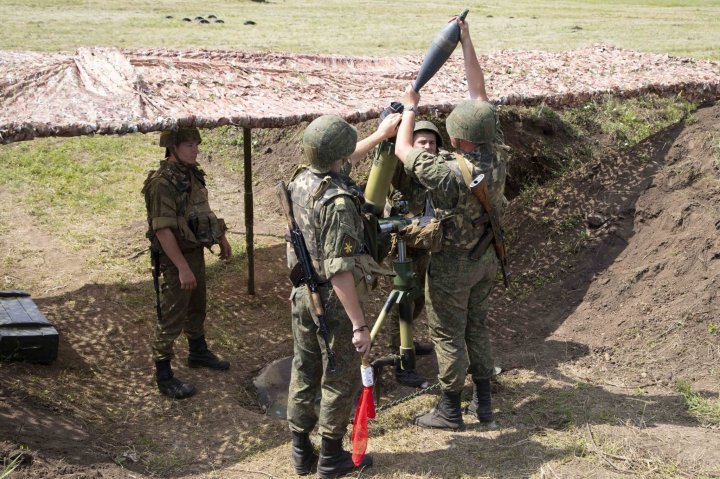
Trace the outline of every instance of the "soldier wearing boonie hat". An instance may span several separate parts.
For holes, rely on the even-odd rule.
[[[153,348],[156,382],[161,393],[175,399],[191,397],[196,391],[195,387],[176,378],[171,367],[175,339],[183,332],[187,338],[189,346],[188,366],[193,367],[204,367],[217,370],[228,370],[229,363],[219,358],[209,350],[205,339],[206,295],[204,248],[220,245],[220,259],[229,259],[232,253],[226,234],[225,222],[214,214],[209,205],[204,173],[197,165],[198,147],[202,140],[198,128],[185,128],[173,131],[163,131],[158,144],[166,149],[165,159],[161,161],[158,169],[149,173],[142,190],[146,202],[148,225],[147,237],[151,240],[154,274],[162,274],[161,298]]]

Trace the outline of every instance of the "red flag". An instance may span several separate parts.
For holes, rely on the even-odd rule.
[[[352,459],[355,465],[359,466],[365,454],[369,435],[368,423],[369,419],[375,418],[375,408],[373,394],[373,379],[372,368],[367,363],[366,359],[363,358],[362,374],[363,382],[363,388],[355,413],[351,437],[352,447]]]

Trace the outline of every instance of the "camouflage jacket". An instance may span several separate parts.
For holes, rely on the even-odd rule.
[[[149,172],[142,190],[145,200],[147,211],[148,229],[147,236],[155,247],[159,247],[155,240],[155,232],[161,229],[168,228],[172,230],[182,251],[186,251],[199,247],[217,245],[227,229],[223,220],[216,217],[209,205],[204,172],[196,166],[190,167],[180,163],[162,160],[158,169]]]
[[[302,233],[316,272],[322,281],[328,280],[335,274],[346,271],[353,271],[357,285],[364,281],[367,290],[372,289],[377,274],[385,274],[381,267],[371,258],[365,245],[363,220],[360,214],[362,199],[358,192],[345,183],[343,175],[334,173],[316,174],[306,168],[299,168],[288,186],[295,220]],[[291,246],[288,245],[288,265],[291,269],[297,261]]]
[[[423,185],[419,182],[417,178],[410,175],[406,172],[401,162],[398,162],[398,166],[395,171],[391,183],[393,188],[389,195],[391,204],[399,214],[404,214],[408,213],[414,216],[419,215],[434,215],[434,209],[430,195]],[[444,150],[441,150],[439,154],[448,153]]]
[[[472,178],[482,173],[488,181],[488,188],[493,206],[501,212],[503,201],[505,180],[507,169],[506,163],[496,152],[493,144],[484,144],[478,146],[473,152],[460,155],[443,152],[435,156],[420,149],[413,149],[408,155],[405,169],[408,174],[429,190],[436,214],[443,224],[443,248],[470,250],[475,245],[487,226],[487,217],[482,207],[467,187],[457,162],[462,157],[468,160]]]

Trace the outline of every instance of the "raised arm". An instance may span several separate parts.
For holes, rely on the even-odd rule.
[[[398,129],[397,134],[395,148],[395,154],[404,164],[408,154],[412,149],[413,130],[415,123],[416,114],[415,110],[419,104],[420,96],[410,84],[403,95],[402,101],[404,108],[402,116],[402,121]]]
[[[486,91],[483,71],[479,63],[471,38],[467,22],[455,19],[460,27],[460,37],[464,58],[464,63],[470,98],[474,99],[478,98],[484,101],[488,101],[488,97]]]
[[[383,140],[391,138],[395,136],[398,125],[400,123],[401,117],[399,113],[394,113],[387,116],[380,124],[377,130],[367,137],[357,143],[355,151],[351,154],[350,158],[351,164],[355,165],[365,157],[371,149],[378,145]]]

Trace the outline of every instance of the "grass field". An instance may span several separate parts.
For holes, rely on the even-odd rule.
[[[225,2],[211,0],[202,3],[172,0],[112,2],[97,0],[0,1],[3,20],[0,50],[70,51],[82,46],[200,48],[349,54],[378,56],[421,53],[426,50],[434,34],[446,19],[467,7],[471,10],[468,19],[477,49],[482,52],[510,49],[564,50],[600,43],[638,50],[709,59],[720,59],[720,1],[685,1],[653,0],[636,2],[581,0],[549,1],[514,0],[499,2],[444,2],[308,0],[233,1]],[[182,22],[183,17],[207,16],[214,13],[225,24]],[[250,20],[256,25],[244,25]]]

